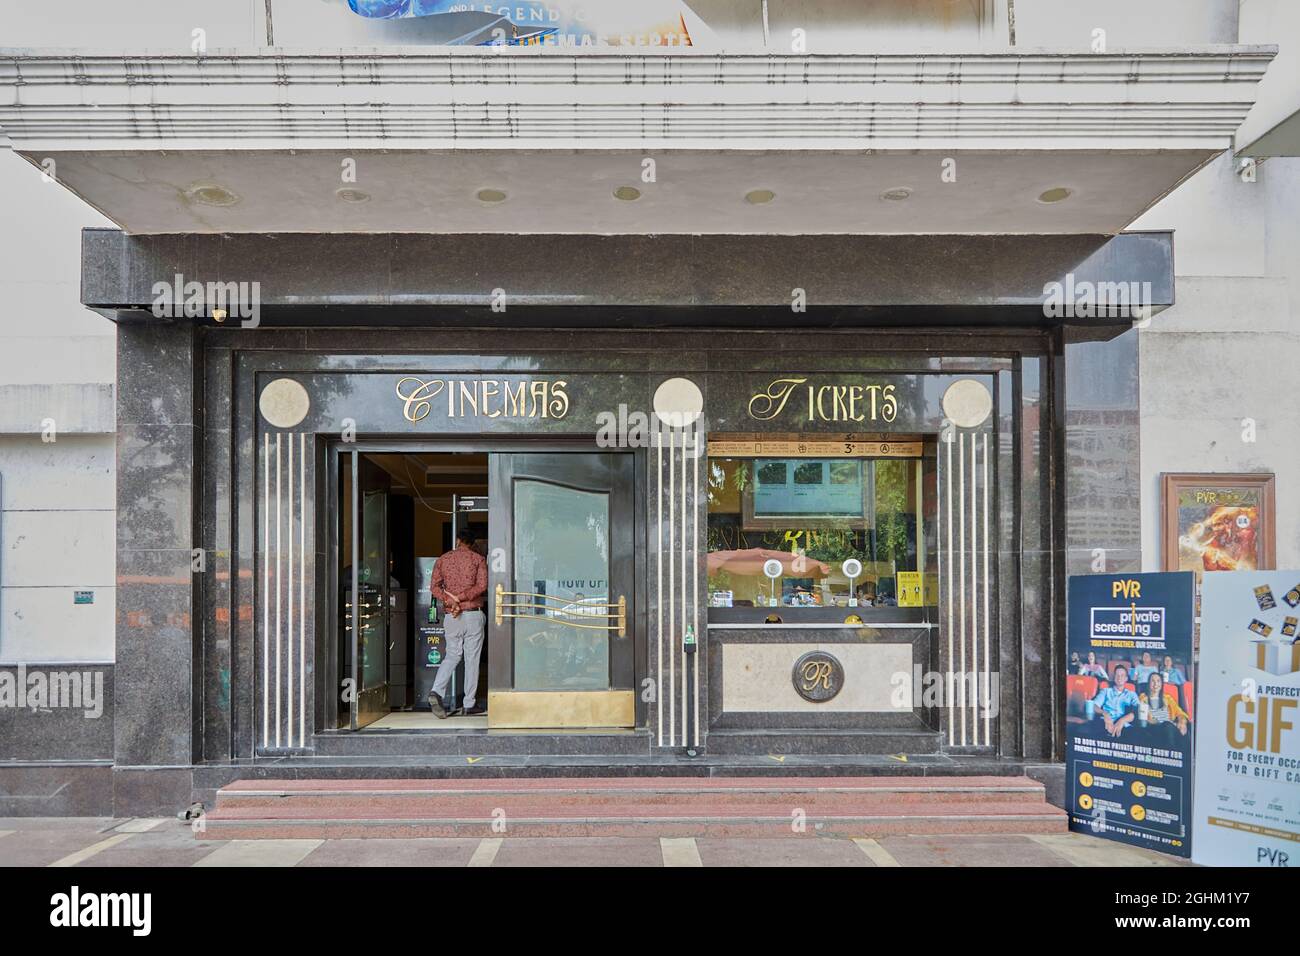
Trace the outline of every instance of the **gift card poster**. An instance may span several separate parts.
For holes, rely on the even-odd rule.
[[[561,47],[676,47],[699,46],[702,39],[712,39],[711,32],[683,0],[516,0],[510,3],[468,2],[461,0],[347,0],[352,12],[371,20],[398,20],[418,18],[441,18],[436,43],[451,45],[499,45]]]
[[[1209,573],[1203,576],[1200,663],[1196,698],[1202,730],[1198,735],[1194,830],[1195,862],[1207,865],[1246,866],[1300,866],[1300,672],[1300,646],[1294,643],[1300,616],[1300,570]]]
[[[1190,701],[1195,579],[1189,571],[1145,574],[1071,576],[1068,582],[1067,668],[1065,673],[1067,794],[1070,830],[1185,857],[1191,853],[1192,756],[1195,713]]]

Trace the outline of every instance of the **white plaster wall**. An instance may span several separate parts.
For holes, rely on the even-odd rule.
[[[80,228],[111,223],[7,149],[0,150],[0,308],[0,552],[0,661],[110,661],[114,658],[115,448],[113,394],[116,367],[114,325],[80,306]],[[94,604],[73,605],[74,590],[94,590]],[[48,418],[54,431],[44,430]]]
[[[1300,106],[1300,44],[1295,41],[1300,35],[1300,4],[1294,0],[1242,0],[1239,32],[1242,43],[1278,44],[1279,50],[1256,90],[1256,103],[1237,133],[1236,149],[1251,152],[1262,150],[1262,155],[1294,155],[1300,151],[1300,120],[1293,117]]]
[[[1106,52],[1128,48],[1181,47],[1237,42],[1239,0],[1072,0],[1014,0],[1017,47],[1048,47],[1089,51],[1093,45],[1093,30],[1104,30]]]
[[[1176,305],[1158,316],[1140,333],[1142,530],[1143,568],[1160,570],[1160,473],[1273,471],[1277,476],[1277,566],[1300,568],[1300,158],[1273,158],[1260,165],[1255,184],[1240,182],[1230,156],[1224,156],[1189,180],[1135,223],[1133,229],[1175,229]],[[1245,418],[1255,421],[1256,441],[1243,441]]]
[[[114,3],[103,0],[61,0],[57,3],[37,3],[3,0],[0,4],[0,46],[53,48],[88,47],[104,50],[191,50],[195,29],[202,29],[207,49],[263,45],[263,0],[120,0]],[[319,7],[321,0],[308,0]]]

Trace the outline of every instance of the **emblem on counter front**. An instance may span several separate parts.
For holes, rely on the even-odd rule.
[[[411,376],[403,378],[396,384],[396,395],[403,403],[403,415],[409,422],[418,423],[431,414],[435,406],[449,419],[458,418],[517,419],[564,418],[570,408],[566,381],[541,379],[506,380],[502,379],[423,379]]]
[[[832,655],[823,651],[814,651],[802,655],[795,663],[792,674],[792,679],[796,692],[804,699],[814,703],[822,703],[833,699],[840,691],[844,684],[844,672],[841,663]]]
[[[761,421],[772,421],[789,406],[805,415],[807,421],[837,422],[894,421],[898,410],[895,385],[811,385],[806,378],[783,378],[772,381],[765,390],[752,396],[748,405],[748,412],[751,418]],[[791,398],[799,396],[791,406]]]

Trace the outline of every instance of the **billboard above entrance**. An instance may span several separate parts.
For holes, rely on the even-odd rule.
[[[711,31],[686,3],[676,0],[607,0],[594,4],[586,0],[515,0],[509,4],[455,0],[347,0],[352,12],[371,20],[398,20],[422,18],[431,32],[422,41],[441,45],[536,46],[564,48],[603,47],[691,47],[712,39]]]

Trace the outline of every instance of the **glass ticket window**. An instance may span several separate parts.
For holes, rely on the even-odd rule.
[[[708,469],[708,584],[710,609],[767,608],[785,623],[827,616],[809,609],[843,609],[866,620],[881,609],[922,608],[937,604],[935,452],[933,444],[917,436],[763,435],[711,435]],[[711,611],[711,619],[731,619],[736,615]]]

